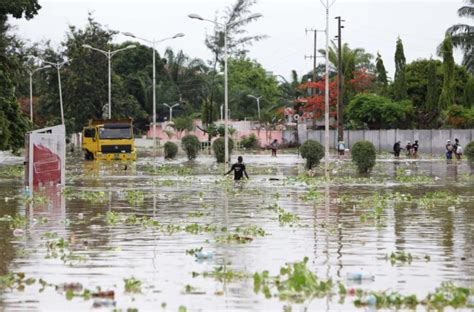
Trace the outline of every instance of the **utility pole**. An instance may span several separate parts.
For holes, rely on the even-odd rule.
[[[318,56],[317,47],[317,33],[320,32],[324,32],[323,30],[311,29],[305,29],[305,33],[312,32],[314,33],[314,50],[313,55],[305,56],[305,59],[313,59],[313,69],[312,82],[315,83],[317,78],[317,60]],[[313,113],[313,117],[312,126],[314,130],[316,127],[316,121],[314,117],[315,115],[316,117],[316,105]],[[316,89],[312,88],[311,91],[310,95],[314,96],[316,93]]]
[[[338,41],[338,64],[337,95],[337,117],[338,137],[338,141],[344,141],[343,118],[343,110],[344,106],[343,95],[343,89],[344,81],[342,63],[342,28],[345,27],[341,25],[343,21],[339,15],[338,17],[334,18],[338,20],[338,33],[337,37]]]

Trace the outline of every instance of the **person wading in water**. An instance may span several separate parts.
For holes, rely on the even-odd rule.
[[[233,171],[234,171],[234,181],[241,181],[243,178],[244,174],[247,179],[249,179],[249,177],[246,171],[246,168],[244,164],[243,163],[243,157],[241,156],[238,157],[238,162],[232,165],[231,169],[225,174],[225,176],[229,174]]]

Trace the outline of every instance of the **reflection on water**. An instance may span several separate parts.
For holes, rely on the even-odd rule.
[[[30,277],[41,278],[50,283],[79,282],[89,289],[115,289],[115,307],[122,309],[156,310],[163,302],[174,312],[181,305],[198,310],[281,310],[286,303],[253,292],[252,278],[220,281],[191,274],[212,271],[220,265],[233,272],[253,273],[268,270],[274,275],[287,262],[301,261],[305,256],[309,257],[312,270],[320,277],[350,284],[346,279],[347,273],[361,272],[375,277],[373,281],[362,282],[361,288],[377,290],[388,289],[422,296],[445,280],[470,287],[474,282],[474,213],[474,206],[471,170],[465,163],[438,161],[378,163],[373,180],[358,178],[352,166],[346,163],[339,166],[336,175],[340,178],[337,183],[308,185],[300,181],[286,180],[304,171],[302,160],[292,155],[283,155],[276,158],[255,155],[244,156],[251,179],[241,188],[222,178],[222,168],[216,165],[211,157],[203,156],[195,161],[180,160],[154,163],[149,158],[133,163],[109,163],[70,161],[67,190],[63,193],[59,190],[42,190],[39,197],[29,202],[24,200],[21,181],[11,178],[0,178],[1,217],[9,215],[23,217],[25,224],[0,221],[0,273],[23,272]],[[71,301],[51,287],[41,292],[37,283],[22,291],[8,291],[0,294],[0,307],[15,310],[90,310],[94,301],[75,298]],[[389,204],[377,222],[362,222],[360,218],[371,211],[359,203],[369,201],[375,193],[392,194],[397,192],[411,195],[413,199]],[[146,216],[166,225],[181,226],[192,224],[215,226],[219,230],[194,234],[179,230],[173,233],[158,228],[124,221]],[[262,227],[267,234],[246,244],[218,241],[218,237],[235,232],[237,227],[247,228]],[[457,202],[445,202],[429,209],[421,209],[416,201],[427,194],[444,190],[460,196]],[[312,310],[354,309],[349,299],[344,304],[328,297],[305,303]],[[123,279],[133,277],[143,281],[142,294],[125,294]],[[284,210],[299,217],[299,221],[292,225],[279,223],[277,211],[268,208],[275,204]],[[404,251],[414,256],[412,263],[391,263],[385,258],[388,253]],[[430,176],[433,182],[416,185],[398,182],[399,176]],[[199,262],[185,251],[202,247],[204,252],[213,254],[212,258]],[[15,226],[24,228],[24,234],[13,236]],[[54,248],[62,240],[68,244],[64,249]],[[196,294],[186,294],[186,285],[192,286]]]

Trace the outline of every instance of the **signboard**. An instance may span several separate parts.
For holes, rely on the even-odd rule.
[[[26,143],[25,163],[27,167],[25,171],[25,183],[31,189],[40,186],[48,186],[65,185],[65,153],[66,149],[65,136],[65,128],[63,124],[55,127],[46,128],[33,131],[27,134]]]

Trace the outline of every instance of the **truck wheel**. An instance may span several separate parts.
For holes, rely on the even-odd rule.
[[[85,155],[85,159],[88,160],[94,160],[94,156],[91,152],[87,151],[86,151]]]

